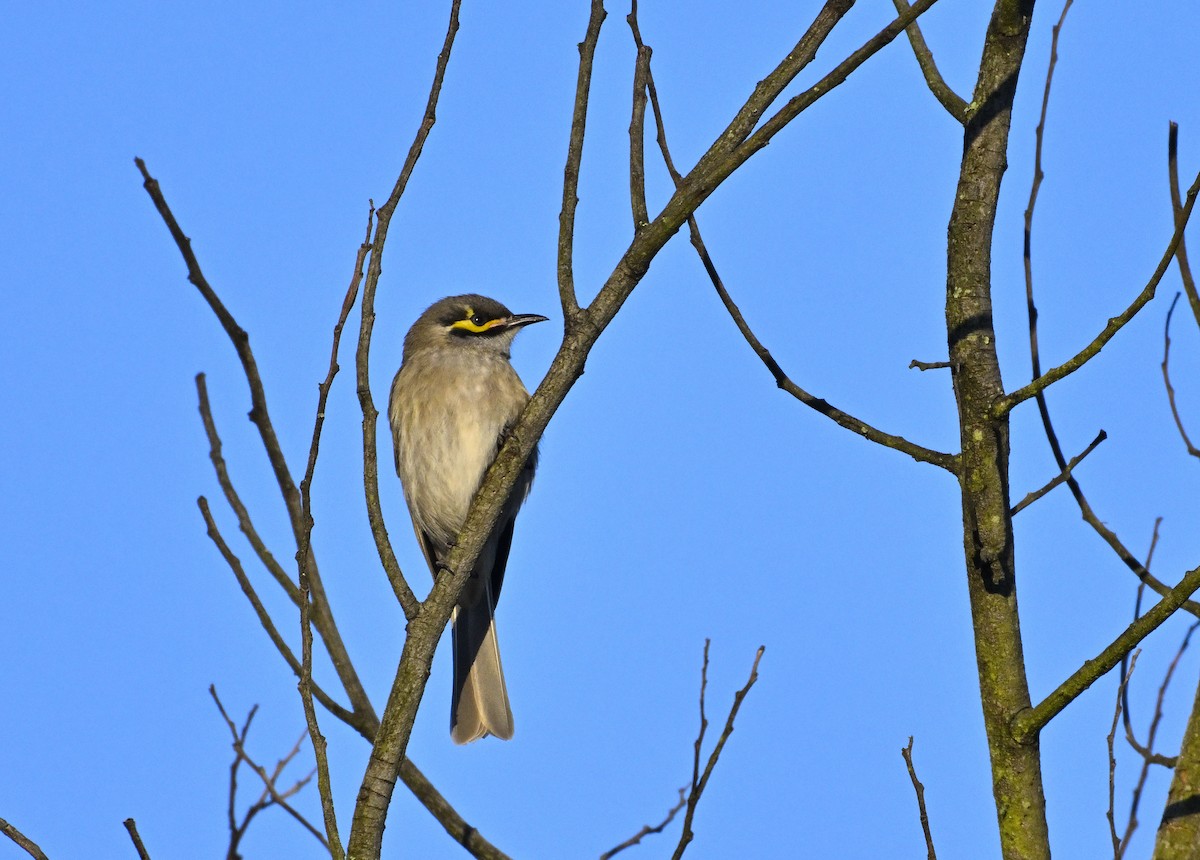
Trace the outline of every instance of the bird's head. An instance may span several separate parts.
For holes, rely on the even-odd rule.
[[[514,314],[498,301],[476,294],[446,297],[432,304],[415,322],[405,338],[404,360],[420,349],[434,348],[483,350],[507,356],[513,339],[520,329],[530,324],[547,320],[547,317],[535,314]]]

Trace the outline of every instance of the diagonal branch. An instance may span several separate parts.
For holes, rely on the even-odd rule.
[[[198,289],[216,315],[235,346],[251,391],[252,408],[249,416],[258,429],[278,484],[281,489],[298,550],[301,544],[303,531],[299,495],[269,416],[263,386],[249,342],[249,336],[239,325],[208,283],[191,248],[190,240],[183,232],[166,201],[158,181],[150,175],[143,160],[138,157],[135,162],[144,179],[144,186],[182,254],[188,269],[188,278]],[[310,575],[313,591],[313,609],[322,631],[322,637],[339,678],[356,710],[370,707],[369,701],[338,632],[315,561],[309,557]]]
[[[919,0],[850,55],[813,86],[789,100],[781,109],[740,145],[739,149],[746,157],[767,145],[775,134],[818,100],[845,81],[852,73],[868,59],[891,42],[917,20],[919,16],[932,7],[937,0]]]
[[[1073,471],[1097,446],[1107,438],[1106,432],[1102,429],[1089,445],[1078,455],[1065,465],[1060,473],[1041,488],[1026,495],[1022,500],[1012,507],[1011,513],[1013,516],[1047,494],[1056,487],[1070,479]]]
[[[663,820],[655,826],[645,825],[631,837],[600,855],[599,860],[609,860],[617,854],[640,843],[645,836],[659,834],[672,822],[678,813],[687,804],[687,795],[684,787],[678,790],[679,800],[668,812]]]
[[[6,836],[35,860],[49,860],[37,843],[30,839],[12,824],[0,817],[0,833]]]
[[[139,860],[151,860],[150,856],[139,834],[135,820],[132,818],[128,818],[123,823],[138,854]]]
[[[225,541],[213,517],[206,498],[201,496],[197,501],[210,538],[233,573],[268,636],[295,675],[299,678],[302,670],[301,665],[278,630],[245,572],[240,560]],[[350,711],[339,704],[320,687],[313,684],[314,695],[331,714],[362,733],[367,730],[362,716]]]
[[[717,271],[701,235],[695,215],[687,217],[691,241],[719,297],[747,343],[772,374],[777,386],[811,408],[843,427],[861,435],[866,439],[902,452],[920,461],[933,463],[954,473],[958,467],[955,456],[931,450],[910,442],[902,437],[886,433],[812,395],[793,382],[750,328],[740,310],[731,297]],[[683,178],[676,168],[667,143],[663,114],[649,63],[650,49],[644,45],[637,18],[637,7],[635,2],[628,18],[639,58],[645,55],[645,88],[648,92],[657,130],[657,141],[667,169],[677,188],[683,184]]]
[[[784,126],[777,121],[765,135],[756,132],[754,145],[738,145],[737,133],[748,110],[755,117],[762,115],[753,108],[763,98],[768,105],[787,84],[780,76],[772,75],[760,83],[726,132],[715,140],[654,219],[633,238],[590,305],[578,315],[579,325],[567,327],[562,343],[545,376],[485,474],[442,573],[438,576],[416,619],[412,619],[362,783],[348,853],[352,856],[372,856],[381,850],[383,830],[397,772],[402,763],[439,639],[469,575],[537,442],[582,371],[592,348],[646,273],[653,259],[693,213],[724,181]],[[790,119],[842,82],[845,77],[895,36],[890,31],[870,41],[823,83],[824,89],[788,115]],[[812,38],[807,34],[784,63],[807,62],[799,50],[815,52],[825,35]],[[378,258],[380,227],[364,290],[364,313],[368,312]],[[830,1],[818,17],[831,14],[839,20],[851,3]],[[898,33],[933,2],[922,0],[910,15],[898,19]],[[386,208],[380,210],[380,224],[384,224]]]
[[[1012,725],[1013,736],[1021,743],[1032,742],[1043,727],[1055,716],[1096,681],[1120,662],[1123,656],[1130,653],[1143,639],[1164,622],[1200,587],[1200,566],[1186,573],[1179,583],[1166,594],[1152,609],[1131,624],[1108,646],[1094,658],[1087,661],[1039,704],[1016,715]]]
[[[969,111],[969,104],[946,83],[939,71],[918,24],[914,22],[906,30],[916,58],[930,90],[951,116],[961,124],[966,124]],[[892,0],[899,15],[909,11],[910,4],[905,0]]]
[[[1022,402],[1044,391],[1050,386],[1074,372],[1100,353],[1104,346],[1154,297],[1157,287],[1173,259],[1200,190],[1200,172],[1187,192],[1187,200],[1176,222],[1175,230],[1161,259],[1146,285],[1129,306],[1117,316],[1111,318],[1099,334],[1073,357],[1062,364],[1051,369],[1021,388],[997,400],[992,409],[993,417],[1000,417]]]

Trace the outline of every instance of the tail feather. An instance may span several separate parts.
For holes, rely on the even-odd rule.
[[[505,740],[512,738],[514,726],[497,644],[495,622],[486,599],[470,607],[459,606],[455,610],[452,635],[453,645],[454,678],[451,715],[451,737],[456,744],[465,744],[490,734]]]

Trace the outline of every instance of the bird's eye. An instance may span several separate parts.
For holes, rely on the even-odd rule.
[[[486,321],[484,317],[480,314],[475,314],[470,318],[470,322],[474,325],[478,327],[482,327]]]

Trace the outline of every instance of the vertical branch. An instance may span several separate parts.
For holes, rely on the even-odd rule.
[[[644,160],[645,118],[650,80],[650,69],[651,49],[642,43],[637,30],[637,0],[633,0],[630,13],[626,20],[635,33],[636,55],[632,103],[632,115],[629,129],[630,143],[630,172],[631,202],[635,232],[641,229],[649,220],[646,198]]]
[[[558,244],[558,261],[557,266],[560,300],[564,314],[564,325],[569,329],[580,312],[573,276],[573,242],[575,211],[579,201],[577,196],[594,55],[601,27],[606,16],[602,0],[592,0],[589,21],[584,39],[578,46],[580,58],[566,165],[564,169],[564,180]]]
[[[391,220],[436,120],[436,109],[459,23],[460,0],[452,0],[448,28],[435,68],[434,76],[423,117],[398,178],[387,200],[377,211],[377,221],[362,298],[360,331],[356,356],[356,382],[363,420],[364,489],[370,525],[380,559],[407,619],[411,622],[419,610],[419,604],[403,576],[389,538],[379,499],[376,426],[378,415],[370,389],[369,372],[369,352],[375,317],[374,299],[382,269],[382,256]]]
[[[1140,650],[1132,654],[1127,673],[1123,671],[1118,688],[1113,718],[1110,731],[1106,738],[1108,758],[1108,807],[1106,815],[1115,860],[1120,860],[1123,851],[1122,840],[1118,836],[1116,829],[1114,808],[1115,802],[1115,781],[1116,763],[1114,745],[1117,727],[1121,718],[1123,701],[1128,682],[1136,666]],[[1124,670],[1124,659],[1121,666]]]
[[[1170,336],[1170,329],[1172,317],[1180,296],[1177,292],[1170,306],[1164,323],[1163,348],[1163,359],[1160,366],[1172,416],[1178,431],[1184,443],[1188,454],[1195,457],[1200,457],[1200,452],[1191,441],[1178,410],[1174,388],[1170,378],[1169,363],[1171,341]]]
[[[374,299],[382,269],[382,256],[391,220],[436,120],[436,109],[459,24],[460,0],[452,0],[447,31],[437,61],[424,115],[391,194],[377,213],[376,229],[362,295],[360,332],[356,357],[356,379],[363,420],[364,489],[370,525],[380,558],[409,622],[405,650],[423,635],[428,641],[420,643],[422,648],[428,649],[430,661],[444,623],[434,631],[419,624],[424,614],[404,579],[389,539],[379,499],[376,427],[378,415],[370,390],[369,351],[375,316]],[[348,853],[351,858],[379,857],[382,846],[382,836],[387,811],[404,756],[408,733],[399,749],[381,721],[356,803],[349,838]],[[383,717],[398,713],[393,699],[396,692],[395,684]],[[413,719],[421,694],[402,711]],[[414,692],[410,687],[403,694]]]
[[[1013,102],[1029,32],[1033,3],[1029,0],[998,0],[989,23],[971,109],[965,126],[963,159],[948,231],[946,310],[947,336],[962,446],[960,478],[965,557],[982,707],[990,754],[993,790],[1004,860],[1048,860],[1050,854],[1039,746],[1036,734],[1022,742],[1013,737],[1012,719],[1030,706],[1017,603],[1015,557],[1009,497],[1009,423],[1006,415],[992,416],[992,406],[1004,393],[992,320],[991,263],[993,232],[1002,177],[1005,170]]]

